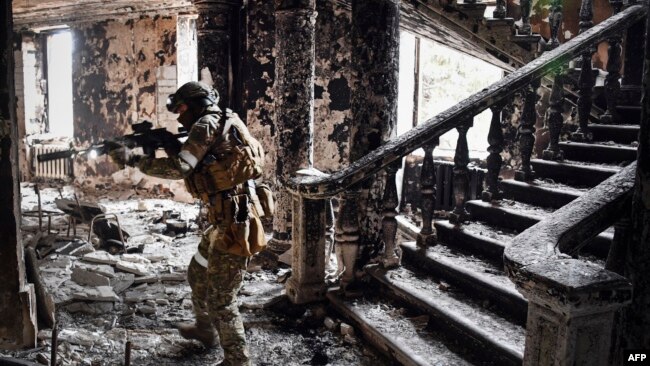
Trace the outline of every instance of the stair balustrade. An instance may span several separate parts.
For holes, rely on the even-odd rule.
[[[422,225],[417,242],[420,247],[435,245],[436,233],[432,225],[433,205],[436,189],[432,153],[441,135],[452,129],[459,131],[454,170],[454,194],[456,201],[451,217],[458,225],[462,223],[465,213],[468,157],[466,135],[475,115],[490,107],[493,113],[488,140],[490,144],[487,186],[485,196],[498,197],[498,175],[502,162],[499,155],[503,148],[500,113],[504,105],[517,93],[525,94],[526,102],[519,131],[523,162],[519,175],[526,181],[533,177],[530,161],[534,144],[536,91],[542,77],[551,76],[555,81],[548,116],[553,138],[548,149],[552,159],[562,158],[557,143],[562,125],[561,106],[566,65],[577,57],[582,57],[585,79],[591,72],[590,59],[594,46],[614,34],[621,34],[645,17],[645,6],[633,5],[583,32],[575,38],[550,50],[497,82],[403,134],[389,140],[382,146],[337,172],[325,174],[311,170],[297,172],[285,185],[293,196],[293,251],[292,276],[287,284],[287,294],[295,304],[324,300],[326,287],[325,281],[326,239],[328,199],[338,197],[340,207],[335,226],[336,251],[341,273],[340,284],[344,293],[354,293],[358,277],[363,271],[357,260],[360,253],[360,211],[358,205],[363,180],[374,179],[383,169],[386,180],[383,206],[382,235],[385,251],[372,261],[389,268],[399,265],[399,250],[396,244],[396,208],[398,203],[395,177],[402,158],[421,147],[425,152],[421,177],[422,195]],[[529,302],[525,364],[573,364],[602,364],[607,361],[590,362],[608,353],[614,311],[629,302],[631,291],[629,281],[621,276],[583,260],[570,257],[585,241],[612,224],[627,200],[634,181],[632,165],[518,236],[506,250],[505,261],[508,275]],[[586,334],[591,336],[597,349],[587,352],[573,352],[576,338]],[[582,123],[582,133],[590,133]]]
[[[504,262],[507,275],[528,300],[527,333],[523,365],[611,365],[610,348],[616,311],[632,301],[632,286],[628,279],[586,260],[572,257],[587,241],[613,224],[629,210],[636,171],[636,163],[632,163],[620,172],[573,201],[554,212],[551,216],[526,230],[514,238],[504,252]]]

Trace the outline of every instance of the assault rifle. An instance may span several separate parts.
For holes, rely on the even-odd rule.
[[[94,144],[87,148],[78,150],[74,149],[53,152],[37,155],[37,161],[42,162],[64,158],[69,158],[76,155],[90,155],[94,157],[109,153],[112,150],[125,146],[131,149],[139,147],[143,149],[144,153],[150,156],[154,156],[156,150],[161,148],[173,150],[179,150],[181,145],[179,139],[188,136],[187,132],[183,131],[175,134],[163,128],[152,129],[153,125],[149,120],[130,125],[134,133],[119,137],[105,140],[97,144]]]

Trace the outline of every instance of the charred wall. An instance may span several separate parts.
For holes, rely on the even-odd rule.
[[[147,119],[157,122],[156,70],[160,67],[176,64],[176,17],[142,17],[123,21],[112,20],[88,24],[75,25],[72,29],[74,42],[73,67],[73,93],[74,137],[78,142],[85,143],[116,136],[130,132],[129,124]],[[115,168],[109,163],[97,164],[94,172],[89,171],[88,174],[96,173],[101,175],[110,174]]]
[[[351,11],[349,6],[335,0],[318,0],[316,4],[317,15],[316,24],[314,123],[314,163],[316,168],[326,172],[336,171],[348,163],[348,147],[350,116],[350,101],[352,73],[350,69],[350,23]],[[273,2],[258,0],[248,1],[248,7],[245,82],[245,94],[247,123],[253,134],[259,138],[267,150],[267,167],[274,167],[276,155],[274,137],[276,133],[273,88],[275,77],[275,23]],[[273,169],[268,168],[266,179],[273,179]]]

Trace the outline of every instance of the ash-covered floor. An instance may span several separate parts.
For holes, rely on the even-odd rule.
[[[33,248],[39,256],[38,265],[43,283],[55,303],[58,334],[57,365],[124,365],[126,341],[131,341],[131,365],[214,365],[222,359],[222,349],[205,349],[200,343],[179,337],[175,323],[193,320],[189,287],[185,278],[187,266],[196,249],[201,231],[198,220],[199,206],[170,200],[171,192],[162,185],[155,185],[146,189],[117,186],[109,183],[88,185],[83,188],[71,185],[60,187],[43,185],[39,187],[42,210],[58,212],[55,199],[96,203],[107,213],[116,214],[122,229],[130,235],[126,241],[127,253],[112,255],[96,234],[88,244],[89,225],[77,224],[75,237],[65,214],[54,214],[51,218],[49,235],[46,211],[39,231],[38,200],[34,184],[21,185],[23,218],[22,223],[23,241],[26,247]],[[267,254],[252,259],[239,299],[254,365],[386,365],[391,364],[356,336],[349,326],[340,327],[341,320],[324,305],[292,306],[283,294],[284,284],[290,273],[290,266]],[[3,351],[0,355],[45,364],[50,362],[52,329],[40,329],[37,348],[11,352]]]

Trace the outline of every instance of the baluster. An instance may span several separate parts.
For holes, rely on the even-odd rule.
[[[562,24],[562,20],[563,16],[562,11],[563,11],[562,0],[551,0],[551,8],[549,14],[550,38],[547,44],[547,50],[551,50],[557,48],[560,44],[558,37]]]
[[[473,124],[473,119],[470,119],[456,128],[459,134],[455,152],[453,174],[453,183],[455,204],[455,208],[449,215],[449,220],[455,224],[459,224],[466,220],[469,215],[465,208],[465,202],[467,198],[469,183],[469,171],[468,167],[469,161],[469,153],[467,139],[467,133],[469,129]]]
[[[530,16],[532,4],[532,0],[521,0],[521,15],[522,25],[518,32],[519,35],[532,35],[532,30],[530,22]]]
[[[497,0],[495,9],[493,12],[493,18],[501,19],[505,18],[507,14],[506,7],[506,1],[504,0]]]
[[[348,190],[342,196],[339,214],[339,218],[336,223],[335,234],[337,257],[340,262],[339,266],[344,268],[340,280],[341,289],[345,291],[355,278],[355,267],[359,251],[359,239],[360,235],[358,219],[358,208],[357,201],[360,194],[359,190]]]
[[[525,94],[525,99],[520,123],[518,128],[519,142],[519,146],[522,160],[521,169],[515,172],[515,179],[521,181],[528,181],[534,179],[534,173],[530,163],[535,141],[535,132],[536,114],[535,105],[537,101],[537,89],[540,85],[540,81],[536,80],[526,87]]]
[[[420,247],[426,247],[435,245],[437,240],[437,233],[432,223],[436,193],[436,189],[435,185],[436,181],[435,168],[432,154],[434,149],[439,143],[439,139],[437,138],[432,141],[424,145],[423,149],[425,153],[422,168],[420,180],[421,184],[421,200],[422,226],[421,230],[416,239],[416,244]]]
[[[614,235],[607,258],[605,266],[605,269],[622,275],[624,274],[625,260],[628,244],[631,239],[631,221],[628,214],[627,216],[620,219],[614,226],[615,230]]]
[[[500,154],[503,150],[504,139],[501,124],[501,113],[505,103],[494,104],[491,108],[492,116],[488,137],[488,141],[489,145],[488,149],[489,154],[487,158],[487,172],[485,180],[486,182],[486,188],[482,193],[482,201],[489,202],[493,199],[497,199],[500,195],[498,184],[498,179],[502,163],[502,158]]]
[[[326,222],[325,231],[325,267],[328,277],[334,277],[338,275],[338,269],[334,268],[331,260],[331,256],[335,245],[335,229],[334,225],[335,221],[334,211],[332,201],[332,199],[327,199],[325,205]]]
[[[615,123],[619,122],[619,116],[617,110],[618,95],[621,87],[620,82],[622,61],[621,57],[622,49],[621,44],[622,38],[619,32],[608,39],[608,59],[606,69],[608,73],[605,79],[605,93],[607,101],[607,110],[600,118],[600,123]],[[621,9],[623,4],[621,0],[609,0],[613,10],[613,15],[616,15]]]
[[[562,114],[564,94],[564,77],[561,70],[554,76],[554,82],[549,100],[549,109],[546,116],[547,120],[547,125],[549,129],[550,140],[547,149],[543,151],[543,159],[548,160],[563,160],[563,151],[560,151],[559,140],[563,124],[563,118]]]
[[[577,141],[592,141],[592,134],[589,129],[588,125],[592,102],[592,91],[595,81],[593,74],[591,58],[596,49],[591,48],[581,55],[580,67],[581,69],[578,81],[578,95],[577,106],[579,126],[578,130],[571,135],[572,140]],[[592,0],[582,0],[580,11],[579,34],[583,33],[593,26],[593,11]]]
[[[382,229],[384,245],[385,250],[381,262],[384,268],[393,268],[399,266],[401,258],[399,254],[396,242],[397,226],[397,221],[395,218],[398,213],[396,209],[399,203],[396,182],[396,173],[401,167],[402,159],[400,158],[386,167],[387,177],[385,189],[383,197],[383,210]]]

